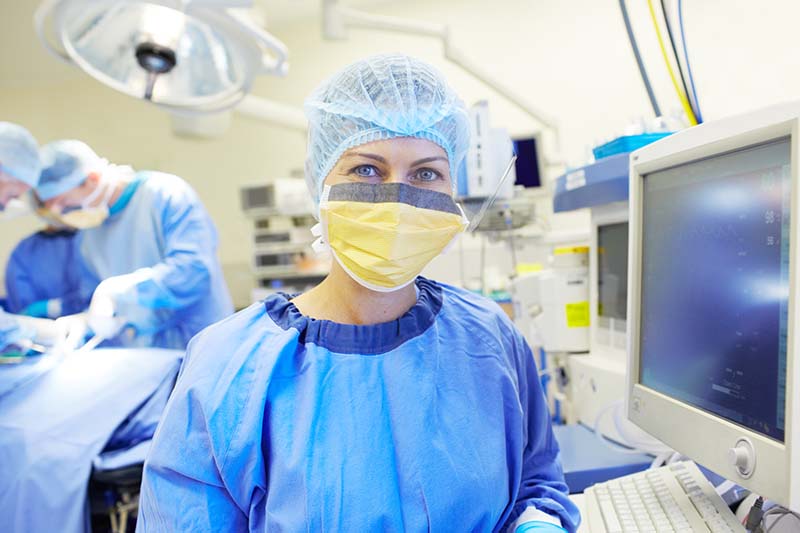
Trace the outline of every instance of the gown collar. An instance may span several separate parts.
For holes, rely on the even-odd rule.
[[[109,216],[113,216],[122,211],[128,204],[141,183],[146,179],[146,175],[139,173],[134,178],[125,188],[120,196],[114,204],[109,209]]]
[[[272,320],[280,327],[285,330],[292,328],[299,332],[301,344],[315,344],[336,353],[371,355],[383,354],[424,333],[434,322],[442,307],[442,288],[435,282],[419,276],[415,281],[418,291],[417,302],[405,313],[393,321],[370,325],[357,325],[343,324],[327,320],[320,320],[307,317],[289,300],[295,296],[284,293],[273,294],[264,300],[265,310]]]

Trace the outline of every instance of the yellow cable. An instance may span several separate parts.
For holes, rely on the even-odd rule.
[[[692,126],[698,124],[696,117],[695,117],[687,97],[680,88],[670,63],[668,55],[662,37],[653,5],[652,0],[648,0],[648,5],[652,20],[664,60],[671,79],[672,83],[682,105]]]

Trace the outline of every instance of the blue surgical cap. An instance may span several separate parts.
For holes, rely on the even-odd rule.
[[[38,181],[41,168],[37,141],[24,127],[8,122],[0,122],[0,170],[16,179],[25,183],[34,188]]]
[[[448,155],[451,177],[454,184],[469,143],[469,123],[465,106],[438,71],[428,64],[409,56],[398,54],[372,56],[348,66],[323,83],[307,99],[304,107],[309,123],[308,147],[305,171],[307,184],[316,204],[319,200],[325,179],[345,151],[356,146],[380,140],[402,137],[413,137],[429,140],[441,146]]]
[[[103,160],[85,143],[75,140],[58,140],[45,145],[40,152],[43,167],[39,184],[35,190],[38,197],[44,202],[82,185],[91,172],[100,170]]]

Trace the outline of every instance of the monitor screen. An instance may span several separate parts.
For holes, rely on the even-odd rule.
[[[540,168],[538,156],[537,142],[537,138],[522,138],[513,140],[513,144],[514,152],[517,157],[515,164],[516,180],[515,184],[528,188],[541,186]]]
[[[646,387],[782,442],[785,438],[785,414],[790,234],[790,141],[786,138],[647,174],[643,181],[639,380]]]
[[[604,317],[625,320],[627,307],[628,239],[628,222],[598,226],[598,317]]]
[[[242,188],[240,191],[241,197],[242,209],[245,211],[252,209],[265,208],[271,207],[270,202],[272,199],[271,191],[267,185]]]

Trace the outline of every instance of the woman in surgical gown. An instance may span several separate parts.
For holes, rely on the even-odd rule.
[[[469,130],[465,108],[437,71],[416,59],[400,55],[375,56],[348,66],[317,89],[305,103],[310,126],[306,176],[321,219],[318,244],[330,249],[334,257],[330,274],[319,286],[302,295],[276,294],[208,328],[191,341],[178,383],[159,427],[145,467],[137,531],[377,531],[511,531],[575,531],[580,518],[567,493],[545,401],[531,352],[520,333],[494,303],[470,292],[421,277],[419,271],[465,228],[465,218],[452,198],[456,170],[467,150]]]

